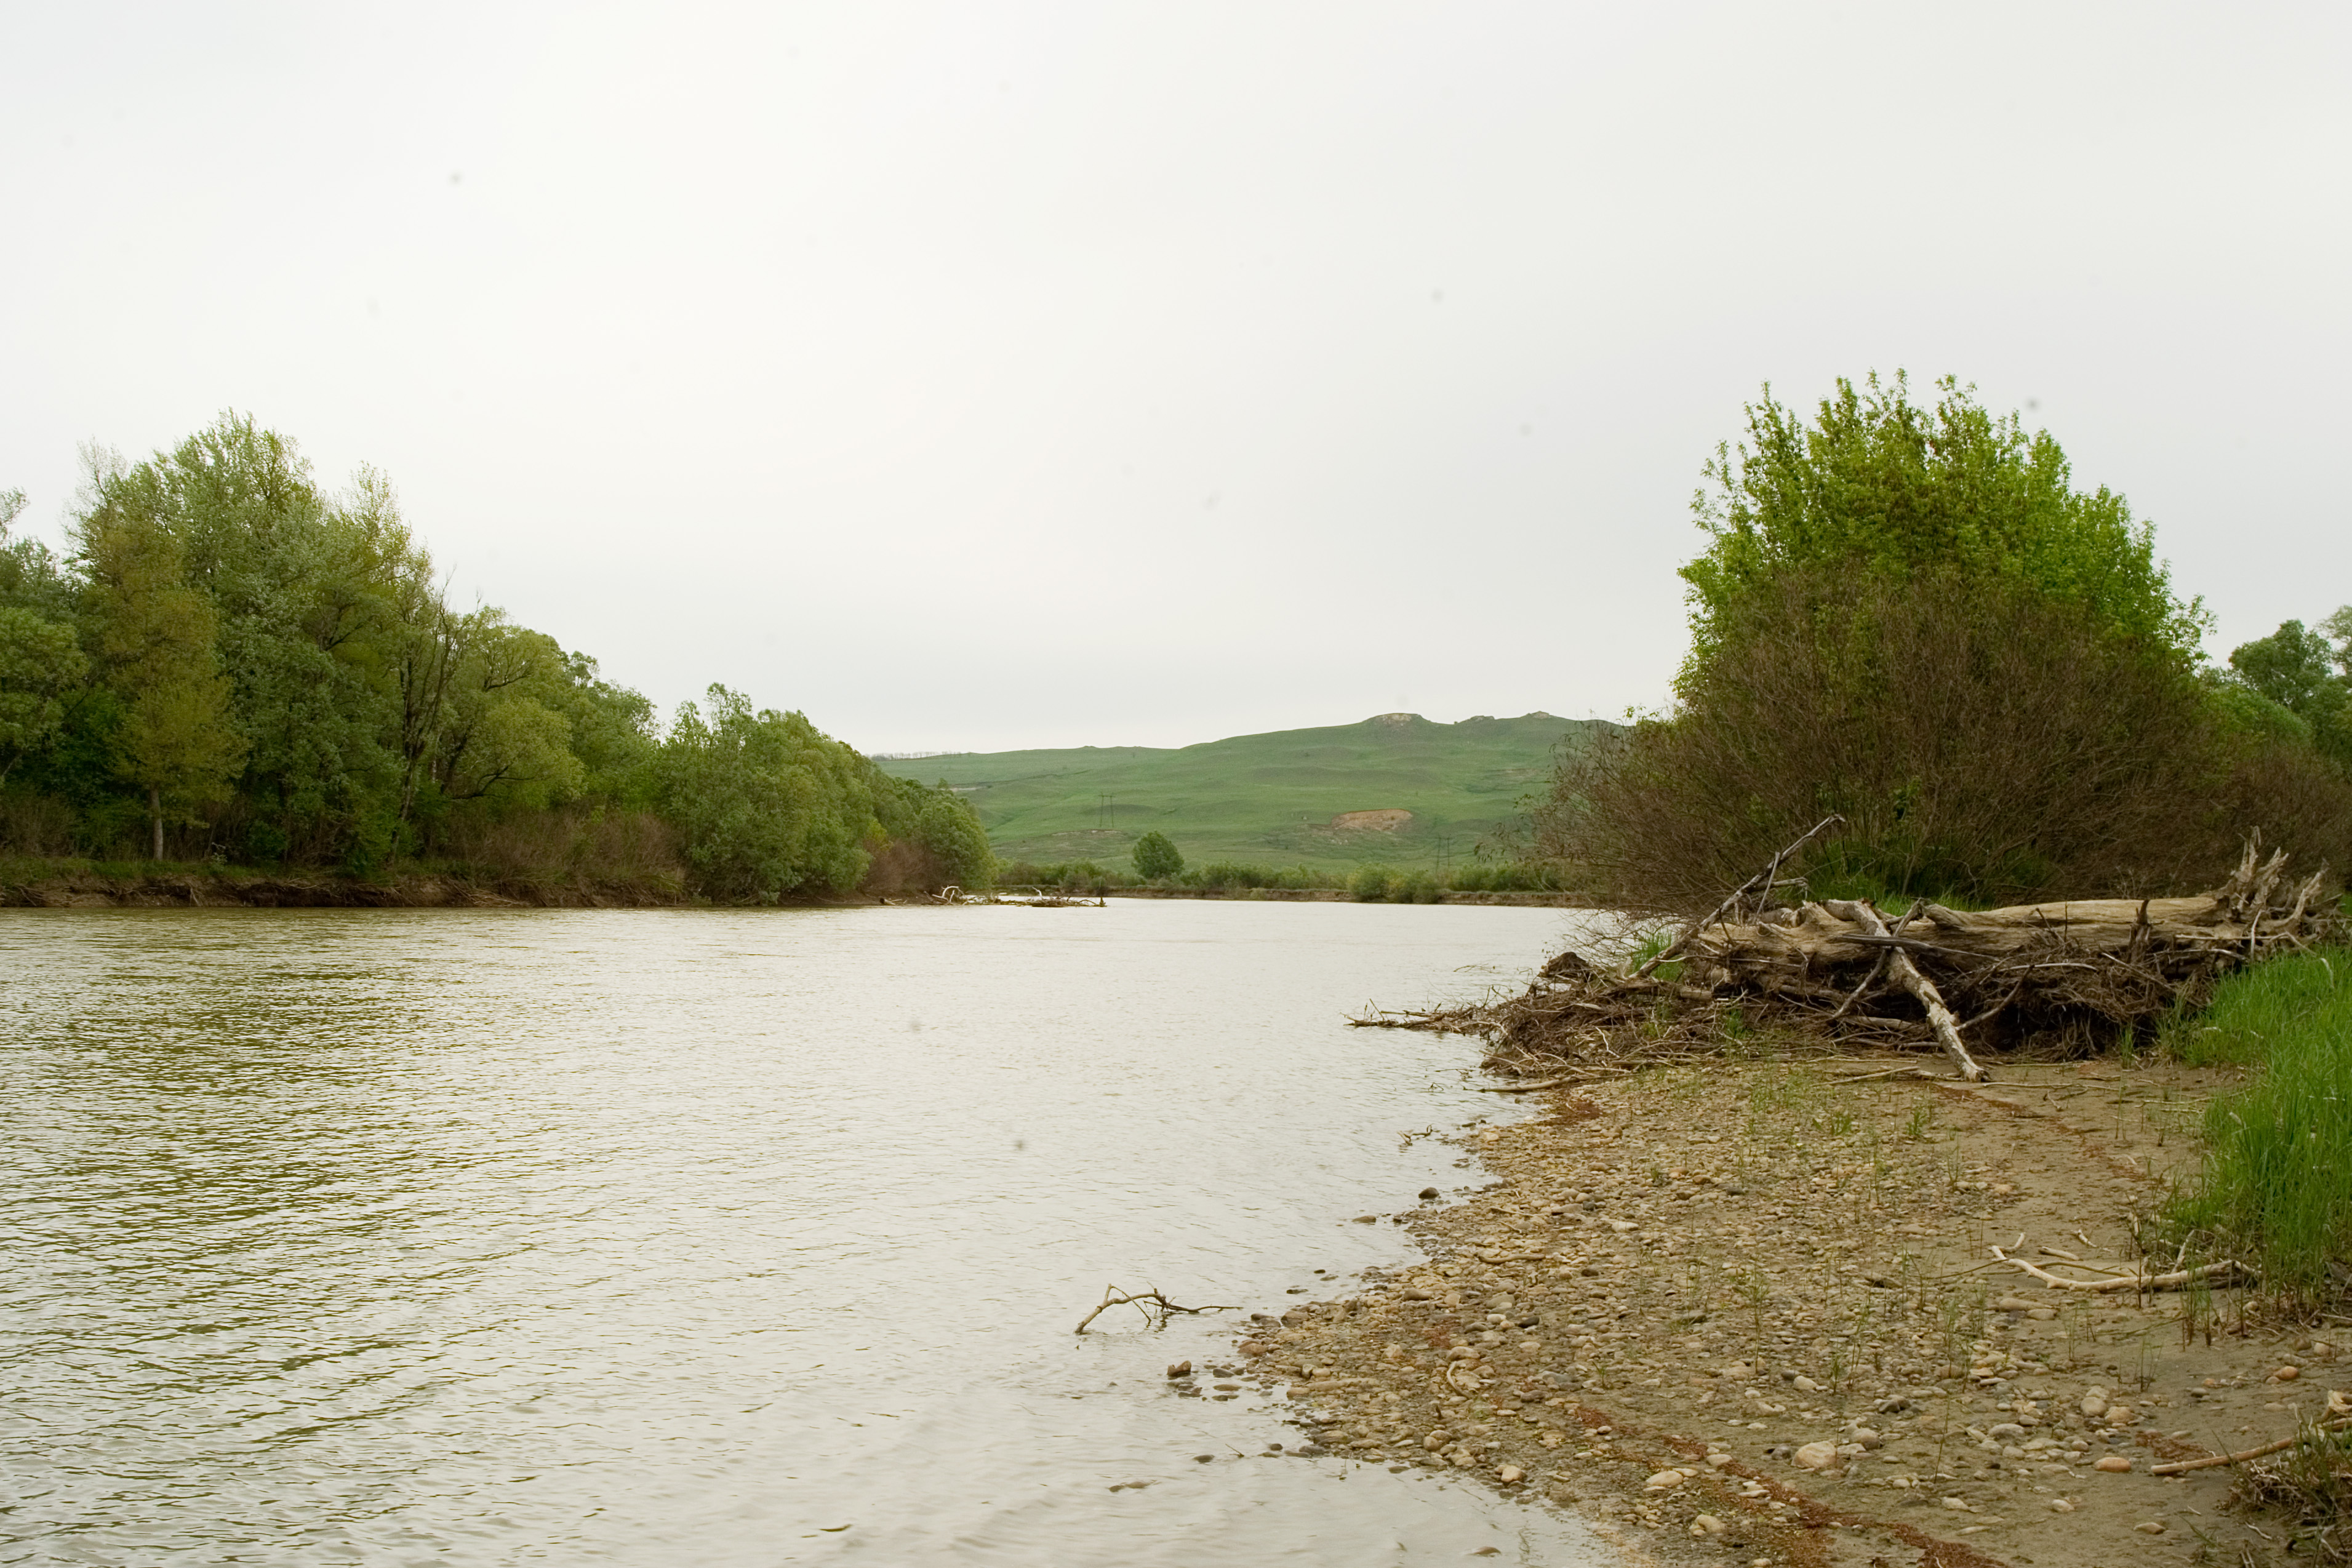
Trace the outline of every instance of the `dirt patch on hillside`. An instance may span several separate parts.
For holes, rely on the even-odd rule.
[[[1615,1525],[1621,1538],[1664,1563],[1832,1565],[2284,1563],[2282,1521],[2229,1510],[2230,1467],[2159,1479],[2149,1465],[2290,1436],[2351,1374],[2327,1339],[2251,1315],[2234,1292],[2093,1295],[2047,1288],[1991,1252],[2130,1271],[2138,1263],[2135,1220],[2196,1154],[2196,1119],[2224,1075],[2099,1063],[2003,1069],[2000,1084],[1973,1089],[1759,1060],[1651,1070],[1608,1086],[1551,1091],[1546,1118],[1465,1136],[1495,1184],[1405,1216],[1431,1253],[1427,1265],[1370,1279],[1362,1295],[1256,1321],[1241,1345],[1261,1376],[1286,1384],[1318,1448],[1369,1463],[1457,1469]]]
[[[1367,831],[1395,832],[1412,821],[1413,814],[1408,810],[1393,808],[1343,812],[1333,816],[1328,826],[1332,829],[1341,831]]]

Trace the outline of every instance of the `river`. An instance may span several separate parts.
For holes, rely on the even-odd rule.
[[[1442,1475],[1267,1453],[1303,1441],[1278,1400],[1179,1398],[1164,1366],[1229,1360],[1231,1313],[1150,1327],[1129,1311],[1070,1332],[1108,1284],[1274,1311],[1416,1255],[1402,1227],[1353,1223],[1480,1180],[1453,1143],[1404,1136],[1517,1113],[1465,1084],[1466,1042],[1342,1026],[1355,1006],[1458,995],[1539,963],[1575,916],[1544,910],[1122,900],[1106,909],[939,908],[762,911],[9,910],[0,921],[7,1270],[0,1278],[1,1563],[151,1564],[1089,1564],[1453,1563],[1492,1545],[1504,1563],[1598,1564],[1610,1554],[1573,1521]]]

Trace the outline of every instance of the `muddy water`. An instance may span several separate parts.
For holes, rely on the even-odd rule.
[[[1456,993],[1539,959],[1572,916],[1532,910],[1123,902],[1105,910],[941,909],[820,911],[12,911],[0,921],[0,1078],[9,1107],[0,1303],[0,1562],[179,1564],[1349,1563],[1605,1561],[1573,1524],[1444,1479],[1325,1459],[1260,1457],[1301,1436],[1274,1404],[1176,1397],[1162,1367],[1225,1354],[1217,1319],[1181,1320],[1162,1332],[1115,1316],[1081,1341],[1069,1329],[1110,1282],[1259,1310],[1412,1252],[1399,1228],[1350,1222],[1477,1179],[1449,1145],[1400,1135],[1506,1112],[1461,1083],[1462,1043],[1342,1028],[1358,1004]]]

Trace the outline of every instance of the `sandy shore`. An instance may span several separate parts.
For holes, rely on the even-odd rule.
[[[1841,1081],[1855,1070],[1748,1060],[1651,1071],[1614,1084],[1549,1091],[1543,1118],[1464,1135],[1490,1181],[1406,1215],[1431,1256],[1426,1266],[1369,1279],[1361,1294],[1256,1319],[1239,1346],[1259,1377],[1286,1386],[1316,1446],[1360,1462],[1459,1469],[1529,1501],[1578,1510],[1640,1557],[1672,1563],[2066,1565],[2281,1563],[2291,1521],[2230,1510],[2231,1467],[2160,1479],[2149,1466],[2286,1437],[2352,1375],[2326,1338],[2247,1315],[2235,1291],[2097,1296],[2053,1289],[1995,1259],[1991,1249],[2130,1271],[2138,1262],[2133,1222],[2195,1158],[2197,1117],[2228,1075],[2105,1062],[2003,1069],[1983,1089],[1897,1078]]]

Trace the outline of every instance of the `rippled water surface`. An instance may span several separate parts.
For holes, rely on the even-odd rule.
[[[1105,908],[765,911],[9,911],[0,919],[7,1269],[0,1277],[0,1562],[131,1564],[1362,1563],[1604,1560],[1572,1523],[1441,1479],[1340,1462],[1260,1458],[1269,1441],[1299,1442],[1280,1405],[1175,1398],[1161,1368],[1226,1352],[1220,1319],[1069,1332],[1108,1282],[1260,1309],[1412,1250],[1401,1229],[1349,1222],[1475,1179],[1449,1145],[1399,1137],[1497,1112],[1459,1080],[1464,1042],[1343,1028],[1352,1007],[1455,994],[1540,960],[1569,916],[1539,910],[1135,902]]]

